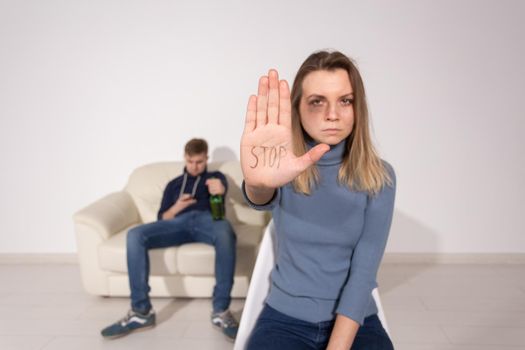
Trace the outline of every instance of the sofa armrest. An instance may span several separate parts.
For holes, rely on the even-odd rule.
[[[77,212],[73,216],[74,224],[83,224],[94,228],[99,234],[104,241],[112,235],[132,225],[141,221],[138,211],[130,195],[124,191],[111,193]]]

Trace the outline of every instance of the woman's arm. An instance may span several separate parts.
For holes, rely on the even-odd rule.
[[[359,328],[359,324],[353,320],[345,316],[339,314],[336,318],[335,324],[331,334],[327,350],[346,350],[350,349],[353,343],[355,337]]]
[[[245,185],[245,193],[248,200],[252,203],[256,205],[263,205],[269,203],[272,198],[274,197],[275,193],[275,189],[271,188],[267,188],[255,187],[249,185]]]
[[[396,185],[396,179],[394,170],[388,163],[384,162],[386,168],[392,180],[392,185],[385,185],[381,191],[375,196],[369,196],[364,215],[364,224],[362,233],[353,251],[348,279],[342,290],[336,310],[337,316],[344,316],[361,325],[364,321],[368,307],[373,302],[372,291],[377,286],[376,279],[378,269],[383,256],[384,250],[388,239],[394,208]]]

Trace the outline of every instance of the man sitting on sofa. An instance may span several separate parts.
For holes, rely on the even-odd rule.
[[[164,191],[158,215],[158,221],[138,226],[128,231],[127,239],[127,261],[131,295],[131,309],[124,318],[102,330],[101,335],[107,338],[115,338],[128,334],[133,331],[155,326],[155,314],[149,298],[149,249],[177,246],[192,242],[201,242],[215,246],[215,271],[216,283],[213,293],[213,310],[211,316],[212,324],[220,328],[227,337],[234,340],[239,326],[229,310],[235,265],[236,249],[236,235],[227,219],[213,220],[210,210],[210,195],[225,195],[227,190],[227,180],[221,172],[207,172],[208,148],[206,141],[202,139],[192,139],[184,147],[185,168],[183,174],[169,182]]]

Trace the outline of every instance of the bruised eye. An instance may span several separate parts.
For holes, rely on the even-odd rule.
[[[341,99],[343,100],[341,101],[343,105],[352,105],[354,101],[354,99],[350,98],[343,98],[345,99]]]
[[[322,104],[322,100],[320,99],[312,99],[314,100],[310,100],[309,103],[312,106],[321,106]]]

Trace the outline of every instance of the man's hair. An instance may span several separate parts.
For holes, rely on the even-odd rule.
[[[203,139],[193,138],[186,143],[184,150],[185,154],[191,156],[204,153],[207,155],[208,151],[208,146],[207,142]]]

